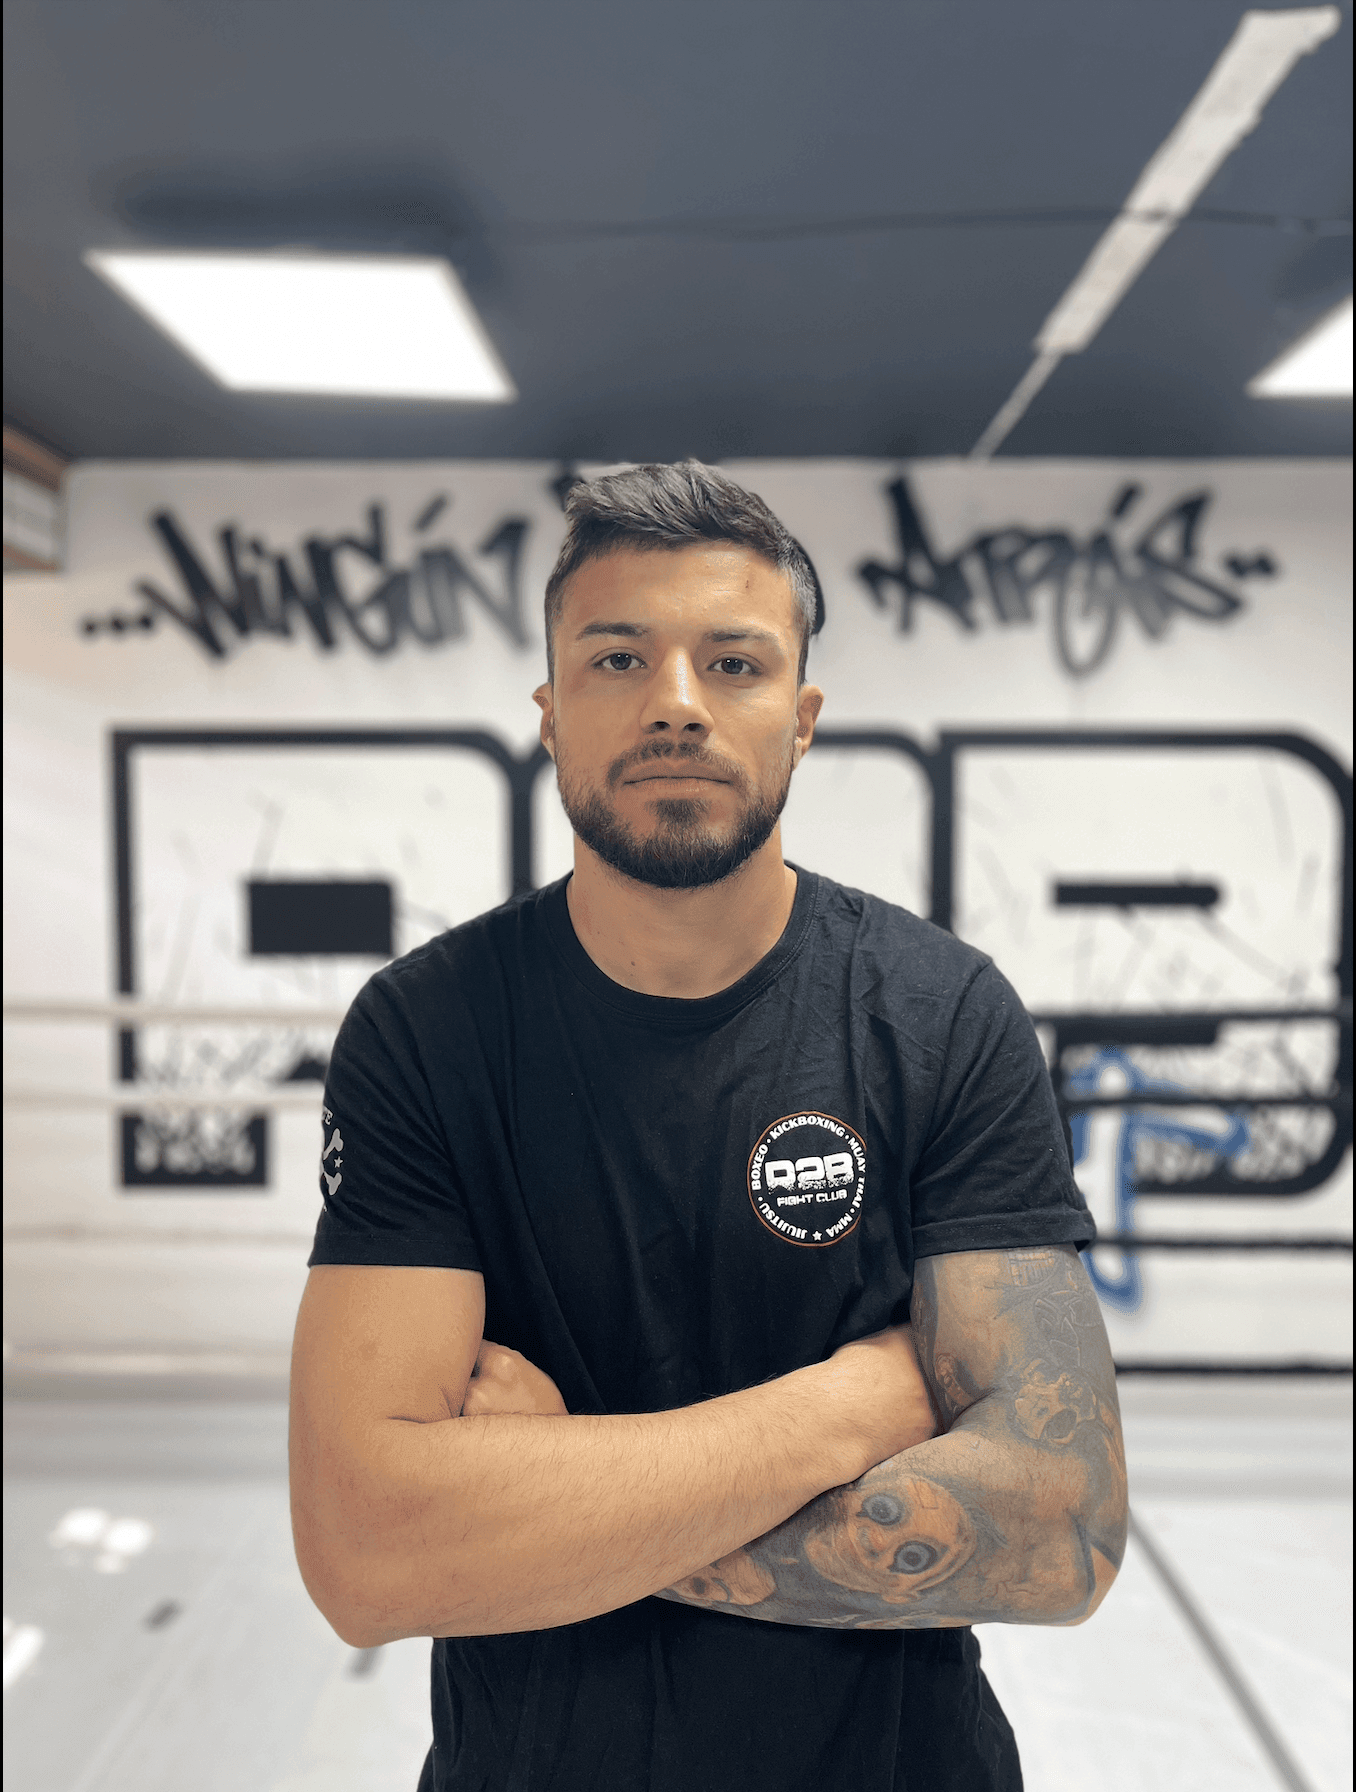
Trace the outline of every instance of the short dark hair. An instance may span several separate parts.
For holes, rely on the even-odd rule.
[[[799,681],[804,682],[810,637],[823,622],[823,602],[817,577],[807,554],[761,498],[711,467],[692,459],[672,464],[644,464],[574,484],[566,498],[567,533],[545,590],[545,619],[549,676],[554,672],[553,642],[567,584],[583,565],[621,547],[647,551],[674,550],[702,542],[726,542],[749,548],[788,578],[800,617]]]

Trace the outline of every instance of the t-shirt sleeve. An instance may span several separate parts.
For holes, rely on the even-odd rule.
[[[915,1256],[1060,1243],[1086,1248],[1095,1238],[1095,1224],[1074,1179],[1051,1079],[1033,1026],[1015,991],[993,964],[986,962],[970,981],[958,1004],[940,1076],[927,1138],[910,1180]]]
[[[321,1211],[309,1264],[350,1264],[481,1269],[459,1181],[407,1016],[394,996],[375,981],[359,993],[340,1030],[326,1076],[320,1164]]]

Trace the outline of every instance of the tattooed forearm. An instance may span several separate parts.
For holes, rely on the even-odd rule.
[[[1052,1624],[1079,1623],[1099,1605],[1122,1560],[1126,1527],[1125,1469],[1112,1362],[1096,1298],[1078,1255],[1067,1246],[923,1259],[917,1266],[911,1316],[917,1353],[947,1433],[879,1465],[858,1481],[822,1496],[778,1528],[660,1595],[775,1622],[857,1628],[933,1627],[991,1621]]]

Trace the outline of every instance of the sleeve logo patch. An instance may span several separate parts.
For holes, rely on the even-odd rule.
[[[335,1125],[322,1152],[320,1166],[322,1182],[322,1201],[327,1202],[329,1196],[333,1196],[342,1182],[342,1168],[344,1143],[339,1127]],[[327,1107],[322,1107],[322,1139],[335,1120],[332,1111]]]
[[[809,1110],[782,1117],[764,1130],[751,1152],[748,1168],[749,1193],[755,1214],[766,1228],[789,1243],[814,1248],[836,1243],[853,1231],[861,1217],[866,1187],[866,1149],[856,1130],[831,1115]]]

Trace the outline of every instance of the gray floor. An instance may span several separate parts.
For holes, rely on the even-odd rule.
[[[292,1557],[285,1491],[285,1416],[281,1402],[248,1388],[149,1398],[144,1388],[28,1385],[5,1405],[5,1787],[16,1792],[413,1792],[428,1739],[427,1642],[411,1641],[365,1655],[343,1646],[307,1600]],[[1064,1632],[989,1625],[980,1632],[988,1671],[1020,1740],[1029,1792],[1346,1792],[1351,1784],[1351,1392],[1349,1382],[1125,1382],[1122,1391],[1137,1529],[1119,1584],[1091,1624]]]

